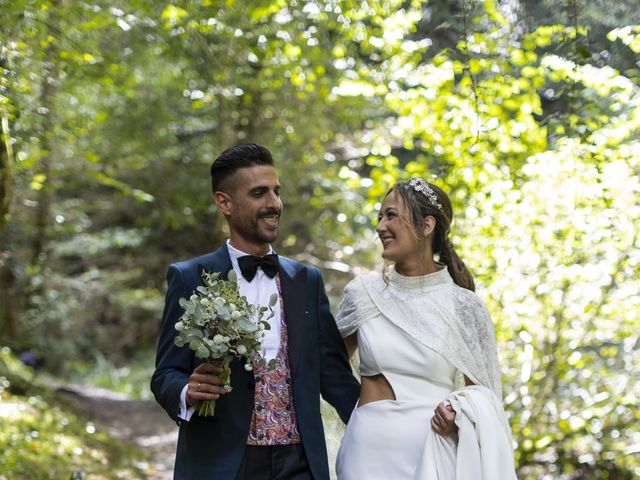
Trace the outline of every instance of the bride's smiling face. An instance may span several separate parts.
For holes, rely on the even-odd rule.
[[[382,243],[383,249],[382,256],[385,260],[400,264],[416,259],[419,254],[419,248],[416,236],[410,224],[408,211],[401,198],[397,193],[393,191],[385,197],[378,216],[378,223],[376,230]]]

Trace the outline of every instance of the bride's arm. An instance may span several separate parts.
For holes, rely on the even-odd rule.
[[[349,358],[351,358],[357,348],[357,333],[354,333],[344,338],[343,339],[348,355]]]
[[[360,278],[358,276],[345,287],[344,296],[338,312],[336,316],[336,323],[344,342],[349,358],[351,358],[357,348],[357,331],[360,327],[372,314],[373,306],[368,296],[365,291]]]

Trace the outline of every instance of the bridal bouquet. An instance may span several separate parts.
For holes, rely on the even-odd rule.
[[[240,296],[236,272],[232,268],[228,275],[228,280],[221,279],[219,273],[203,273],[203,286],[199,286],[189,299],[181,298],[178,302],[185,312],[175,326],[177,333],[175,343],[179,348],[188,344],[197,357],[222,366],[223,370],[220,376],[227,391],[231,391],[229,362],[235,358],[244,358],[245,370],[252,370],[252,359],[260,354],[263,336],[270,327],[267,321],[273,314],[273,307],[277,301],[277,294],[272,294],[268,307],[262,307],[249,304],[245,296]],[[213,416],[215,409],[215,400],[197,402],[195,410],[200,416]],[[262,356],[258,362],[265,362]]]

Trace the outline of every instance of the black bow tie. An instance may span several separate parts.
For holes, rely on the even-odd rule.
[[[238,263],[243,276],[247,281],[251,282],[255,276],[258,267],[261,267],[265,274],[272,278],[278,273],[279,263],[277,254],[269,254],[261,257],[253,255],[242,256],[238,258]]]

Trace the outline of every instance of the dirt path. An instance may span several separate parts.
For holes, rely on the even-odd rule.
[[[154,400],[134,400],[109,390],[82,385],[73,385],[47,382],[50,387],[67,396],[78,408],[81,413],[94,420],[96,424],[104,427],[114,437],[138,446],[150,455],[149,465],[144,469],[149,473],[145,480],[171,480],[174,460],[177,435],[177,428],[175,424]]]
[[[43,383],[68,397],[77,407],[79,411],[107,430],[112,436],[128,443],[137,445],[149,454],[149,464],[144,468],[147,473],[146,478],[137,480],[171,480],[177,439],[177,427],[156,402],[152,400],[134,400],[109,390],[83,385],[66,384],[47,381]],[[334,465],[336,454],[344,431],[344,427],[333,409],[323,402],[323,418],[330,463],[331,479],[335,480]]]

